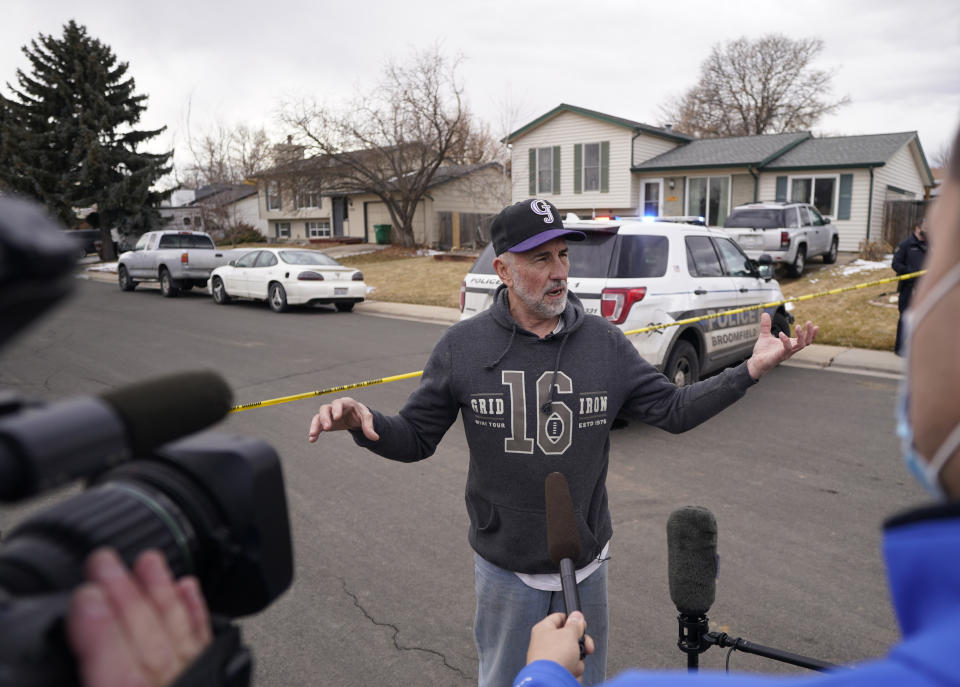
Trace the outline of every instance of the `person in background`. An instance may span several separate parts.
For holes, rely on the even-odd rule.
[[[926,221],[931,247],[926,274],[918,281],[914,300],[905,314],[903,339],[906,371],[899,395],[897,426],[905,465],[932,497],[933,502],[890,518],[884,525],[884,554],[894,608],[903,637],[883,658],[858,664],[855,670],[842,670],[800,678],[789,678],[707,672],[692,674],[675,672],[629,671],[606,683],[609,687],[767,687],[847,687],[960,686],[960,634],[955,629],[960,612],[960,515],[960,405],[957,400],[960,383],[960,356],[956,351],[960,330],[960,133],[958,129],[946,182]],[[555,613],[540,621],[531,631],[526,667],[516,676],[515,687],[575,687],[584,665],[579,656],[578,639],[586,629],[583,615]]]
[[[910,235],[899,244],[895,252],[892,262],[892,267],[897,275],[913,273],[921,270],[927,253],[927,243],[923,220],[919,220],[914,227]],[[898,308],[900,315],[897,327],[895,346],[895,352],[899,355],[903,356],[903,332],[904,312],[909,306],[916,281],[915,278],[898,281]]]

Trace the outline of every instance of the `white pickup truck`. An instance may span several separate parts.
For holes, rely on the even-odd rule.
[[[734,208],[725,220],[723,230],[736,240],[749,258],[756,260],[763,254],[770,255],[774,264],[784,265],[790,277],[800,277],[809,258],[821,255],[825,264],[836,263],[839,242],[837,228],[813,206],[806,203],[767,202],[746,204]]]
[[[119,255],[118,278],[120,288],[124,291],[133,291],[139,282],[159,281],[162,294],[166,297],[174,297],[182,290],[188,290],[194,286],[205,288],[212,269],[227,263],[245,250],[219,250],[210,236],[203,232],[171,230],[146,232],[139,238],[134,249]]]

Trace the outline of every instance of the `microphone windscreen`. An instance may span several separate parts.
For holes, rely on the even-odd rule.
[[[548,475],[545,482],[546,519],[548,548],[551,561],[559,567],[561,559],[568,558],[575,562],[580,557],[580,540],[571,496],[566,478],[562,473],[554,472]]]
[[[178,373],[143,381],[103,393],[101,397],[120,417],[127,431],[132,454],[140,455],[166,443],[201,430],[223,419],[232,407],[232,393],[223,377],[211,370]]]
[[[717,523],[711,511],[702,507],[687,506],[676,510],[670,515],[667,523],[668,567],[669,586],[671,599],[680,613],[691,615],[705,615],[714,601],[718,568],[717,543]]]

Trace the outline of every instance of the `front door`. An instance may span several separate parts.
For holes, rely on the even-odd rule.
[[[662,215],[662,180],[644,180],[642,184],[640,203],[641,216],[646,217],[658,217]]]
[[[344,221],[347,217],[346,210],[346,198],[341,196],[332,198],[332,204],[333,237],[339,237],[344,236]]]

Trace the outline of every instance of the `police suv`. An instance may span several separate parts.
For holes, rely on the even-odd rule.
[[[733,239],[719,230],[685,224],[647,221],[642,219],[582,220],[568,214],[563,226],[586,233],[586,241],[568,243],[570,266],[568,289],[580,298],[587,313],[599,315],[619,326],[646,360],[663,371],[678,386],[693,383],[705,374],[748,357],[759,334],[759,309],[641,333],[629,334],[632,330],[784,299],[777,281],[771,279],[772,267],[769,256],[762,256],[759,262],[749,259]],[[461,320],[489,308],[500,281],[493,267],[493,246],[488,245],[463,281],[460,296]],[[764,308],[771,316],[774,337],[780,330],[789,334],[792,317],[789,304]]]

